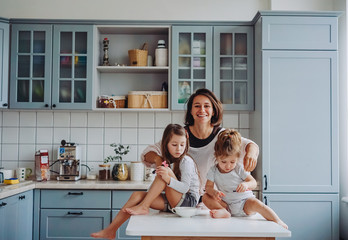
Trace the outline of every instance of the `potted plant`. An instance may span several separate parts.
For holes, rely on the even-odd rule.
[[[109,167],[109,174],[110,172],[110,164],[107,163],[115,161],[117,162],[114,166],[112,170],[112,178],[115,180],[126,180],[128,177],[128,169],[127,164],[123,163],[121,163],[123,156],[127,155],[130,151],[130,147],[129,146],[125,146],[122,144],[119,144],[113,143],[109,145],[114,149],[115,155],[113,156],[109,156],[104,159],[104,165],[108,165]]]

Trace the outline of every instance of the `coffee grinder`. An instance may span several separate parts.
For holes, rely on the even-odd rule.
[[[66,140],[62,140],[58,152],[58,157],[57,161],[59,161],[59,176],[57,176],[57,180],[64,180],[68,181],[70,180],[75,181],[80,179],[81,175],[80,153],[80,151],[79,146],[74,143],[69,142],[71,143],[64,141]]]

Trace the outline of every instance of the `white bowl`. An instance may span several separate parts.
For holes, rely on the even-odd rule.
[[[193,207],[176,207],[172,209],[173,212],[182,217],[191,217],[197,214],[197,208]]]

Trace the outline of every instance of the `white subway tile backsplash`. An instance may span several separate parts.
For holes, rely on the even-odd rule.
[[[138,158],[140,162],[141,160],[141,155],[142,153],[148,145],[148,144],[144,145],[138,145],[138,153],[137,160]]]
[[[104,144],[108,144],[108,145],[112,143],[120,143],[121,136],[121,132],[120,128],[105,128],[104,131],[105,131],[104,136]]]
[[[39,144],[52,144],[53,142],[53,128],[43,127],[45,128],[37,128],[36,131],[36,143]]]
[[[121,127],[121,113],[111,113],[107,112],[106,114],[105,112],[105,127]]]
[[[124,156],[122,160],[123,160],[123,162],[139,161],[140,160],[136,157],[138,156],[137,149],[137,145],[130,145],[130,150],[128,154]]]
[[[20,144],[19,147],[19,161],[35,161],[35,144]]]
[[[87,145],[87,152],[86,159],[87,157],[87,162],[93,161],[97,161],[101,163],[98,164],[102,164],[104,157],[103,153],[103,149],[104,145]]]
[[[2,129],[2,142],[5,143],[11,143],[16,144],[18,143],[19,135],[19,128],[9,127],[7,127]]]
[[[171,114],[169,113],[155,113],[155,126],[156,128],[159,127],[165,128],[170,122],[171,124]]]
[[[87,144],[87,128],[79,128],[75,127],[70,129],[70,141],[79,144]]]
[[[122,128],[121,131],[121,143],[124,144],[136,144],[138,143],[137,140],[138,139],[137,130],[136,128]]]
[[[139,121],[138,126],[141,128],[145,127],[146,128],[150,128],[150,127],[154,128],[154,113],[139,113]]]
[[[70,128],[62,127],[55,127],[53,133],[53,143],[56,144],[60,145],[62,140],[66,140],[64,141],[69,142],[71,141],[70,136]]]
[[[223,116],[223,127],[226,128],[231,128],[238,129],[239,123],[238,113],[230,113],[226,114],[226,112]]]
[[[18,161],[18,144],[3,144],[2,147],[2,161]]]
[[[83,128],[87,127],[87,113],[73,112],[71,114],[71,127],[79,127]]]
[[[53,127],[53,112],[37,112],[37,127]]]
[[[36,127],[36,112],[20,112],[20,126],[23,127]]]
[[[154,129],[139,129],[138,132],[139,136],[138,140],[138,144],[152,144],[154,141],[154,133],[155,135]]]
[[[122,122],[122,127],[132,127],[136,128],[138,124],[137,125],[138,119],[138,114],[136,113],[124,113],[123,111],[122,115],[122,119],[121,124]]]
[[[103,139],[104,141],[104,128],[88,128],[87,133],[87,142],[89,145],[94,144],[104,144]]]
[[[239,116],[239,128],[245,128],[245,129],[249,128],[249,114],[244,113],[240,113]]]
[[[19,125],[19,112],[9,112],[5,111],[4,113],[3,111],[3,127],[18,127]]]
[[[100,112],[95,112],[97,113],[92,112],[88,112],[88,117],[87,126],[90,127],[104,127],[104,113]]]
[[[163,135],[164,129],[165,128],[158,128],[160,129],[155,129],[155,141],[154,141],[155,143],[161,141]]]
[[[174,123],[184,126],[185,118],[185,111],[180,111],[182,112],[173,112],[172,115],[172,123]]]
[[[31,144],[35,144],[36,136],[36,128],[34,127],[21,127],[23,128],[19,128],[19,141],[20,145],[22,143]]]
[[[53,121],[54,125],[54,127],[70,127],[70,113],[66,112],[54,112],[53,117],[54,117]]]

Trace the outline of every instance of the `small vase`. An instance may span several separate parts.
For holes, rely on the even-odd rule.
[[[128,169],[127,164],[123,163],[117,163],[113,166],[112,173],[112,178],[115,180],[123,181],[128,179]]]
[[[100,164],[99,167],[99,175],[98,179],[101,180],[110,180],[110,165],[108,164]]]

